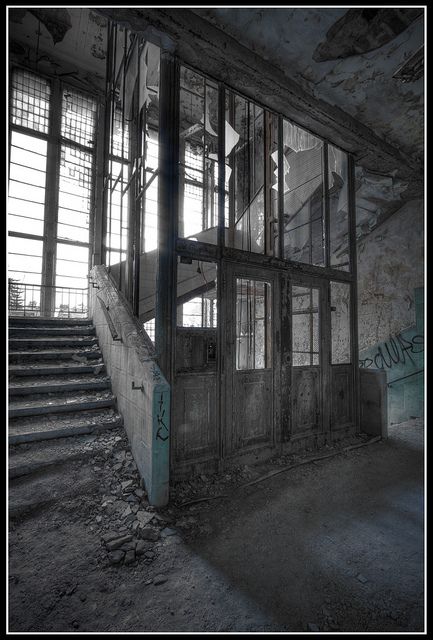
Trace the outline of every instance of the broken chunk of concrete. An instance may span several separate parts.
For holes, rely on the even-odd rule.
[[[145,540],[156,541],[158,540],[160,536],[159,531],[151,527],[144,527],[140,529],[139,530],[139,534],[141,538]]]
[[[139,556],[143,555],[146,551],[147,547],[147,543],[143,540],[139,540],[136,545],[135,552],[137,556]]]
[[[144,527],[153,519],[154,515],[153,513],[150,513],[146,511],[138,511],[136,514],[136,518],[139,523],[140,527]]]
[[[109,551],[113,551],[118,549],[124,544],[131,541],[132,539],[132,535],[128,534],[118,538],[110,541],[111,542],[106,543],[107,548]]]
[[[135,551],[133,550],[128,550],[125,555],[124,562],[125,565],[129,565],[135,562]]]
[[[110,563],[111,564],[115,565],[121,563],[125,555],[125,552],[121,550],[117,550],[115,551],[111,551],[108,555],[108,559]]]

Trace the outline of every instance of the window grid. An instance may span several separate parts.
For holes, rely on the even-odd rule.
[[[14,71],[12,79],[12,94],[11,117],[13,125],[21,126],[47,135],[49,131],[49,117],[51,90],[49,83],[42,78],[26,71],[18,69]]]
[[[68,88],[63,90],[62,105],[62,112],[61,135],[70,140],[85,147],[93,147],[95,140],[96,101],[90,97],[82,94],[72,89]]]

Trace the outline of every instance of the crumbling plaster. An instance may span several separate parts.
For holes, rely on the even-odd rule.
[[[424,286],[424,209],[422,200],[416,200],[405,204],[401,209],[379,227],[358,243],[358,308],[359,350],[362,351],[399,333],[415,324],[415,312],[414,289]]]

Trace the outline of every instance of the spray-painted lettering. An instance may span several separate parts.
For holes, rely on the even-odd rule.
[[[404,338],[401,334],[394,336],[390,336],[389,340],[378,347],[377,351],[372,357],[368,357],[360,361],[360,367],[365,368],[374,367],[380,369],[389,369],[398,364],[404,365],[408,362],[415,365],[415,362],[412,356],[414,354],[420,353],[424,351],[424,335],[416,335],[409,339]]]

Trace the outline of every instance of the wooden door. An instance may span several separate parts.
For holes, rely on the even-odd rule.
[[[279,319],[277,302],[278,297],[277,288],[278,280],[274,272],[255,269],[251,267],[230,265],[227,271],[227,293],[228,299],[225,341],[226,359],[226,414],[224,439],[226,456],[233,456],[250,451],[273,446],[275,441],[275,422],[276,404],[275,397],[277,350],[275,334]]]
[[[324,388],[327,376],[327,368],[329,348],[328,333],[326,329],[326,306],[327,294],[326,283],[318,279],[297,279],[292,282],[291,291],[292,347],[292,386],[291,390],[292,406],[291,439],[313,436],[322,432],[327,423],[327,413],[328,407],[324,393]]]

